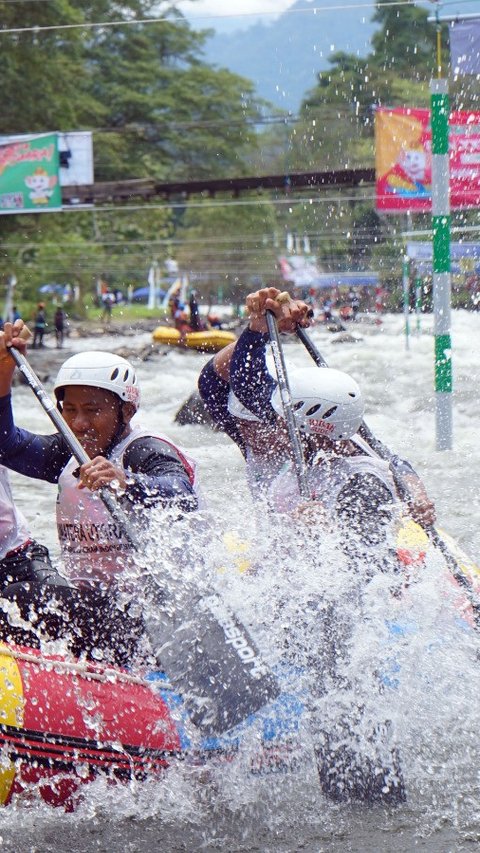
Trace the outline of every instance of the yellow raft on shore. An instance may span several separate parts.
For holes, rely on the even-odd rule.
[[[229,344],[236,341],[236,337],[234,333],[230,331],[218,329],[211,329],[194,332],[187,332],[182,340],[180,333],[176,328],[165,326],[158,326],[153,333],[153,339],[155,343],[166,345],[177,346],[183,348],[193,349],[201,352],[214,353],[219,351]]]

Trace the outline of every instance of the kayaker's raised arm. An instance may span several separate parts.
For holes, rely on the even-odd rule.
[[[236,345],[234,342],[221,350],[207,362],[200,374],[198,380],[198,391],[216,428],[226,433],[238,446],[243,454],[245,454],[245,444],[235,417],[229,413],[228,402],[230,390],[229,380],[231,359]]]
[[[305,326],[310,325],[311,307],[301,300],[293,300],[287,293],[283,293],[276,288],[270,287],[256,291],[247,297],[246,308],[249,319],[248,326],[238,340],[232,355],[230,365],[230,388],[243,407],[254,414],[260,421],[275,423],[277,416],[270,403],[271,397],[277,383],[268,371],[266,360],[266,348],[269,339],[267,329],[266,312],[271,311],[275,315],[279,330],[286,333],[294,333],[298,325]]]

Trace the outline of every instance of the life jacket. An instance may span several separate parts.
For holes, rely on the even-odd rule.
[[[274,457],[269,458],[254,453],[251,447],[247,445],[246,450],[246,477],[249,488],[254,498],[258,497],[259,494],[265,496],[277,476],[282,468],[282,464],[275,461]]]
[[[80,585],[103,585],[107,588],[133,561],[134,547],[128,540],[120,524],[114,520],[98,494],[87,489],[78,489],[78,479],[72,475],[78,468],[78,461],[72,458],[64,468],[58,480],[57,515],[57,531],[67,576]],[[137,426],[120,442],[116,445],[109,457],[110,461],[119,467],[124,467],[123,459],[127,448],[135,441],[142,437],[153,437],[151,432],[142,430]],[[194,462],[168,438],[160,434],[154,436],[176,452],[188,475],[192,486],[196,486],[196,467]]]
[[[0,465],[0,560],[9,552],[15,550],[28,541],[30,535],[27,522],[22,513],[16,508],[11,491],[8,473],[7,469]]]
[[[307,481],[313,500],[319,501],[334,522],[337,499],[341,491],[355,474],[372,474],[387,487],[395,504],[400,505],[395,487],[394,481],[387,462],[367,452],[368,446],[355,437],[354,442],[366,454],[359,456],[336,456],[317,465],[313,464],[306,468]],[[300,496],[297,478],[289,461],[273,482],[269,491],[269,502],[276,512],[291,512],[306,500]]]

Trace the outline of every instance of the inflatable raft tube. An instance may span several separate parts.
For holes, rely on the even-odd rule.
[[[72,810],[74,795],[84,783],[92,781],[100,772],[114,780],[142,779],[148,775],[161,773],[180,752],[179,734],[163,696],[147,682],[121,670],[103,668],[94,664],[69,661],[57,656],[46,656],[35,650],[1,645],[0,653],[0,804],[7,805],[15,794],[22,794],[33,788],[47,803]]]
[[[219,351],[229,344],[236,341],[236,337],[234,333],[226,330],[220,330],[214,329],[195,332],[187,332],[183,340],[181,340],[180,332],[175,328],[164,326],[158,326],[153,333],[153,339],[155,343],[172,346],[178,346],[184,348],[193,349],[201,352],[214,353]]]

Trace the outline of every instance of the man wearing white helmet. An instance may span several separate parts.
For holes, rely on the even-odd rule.
[[[35,434],[15,426],[12,412],[10,390],[15,365],[7,350],[12,345],[25,352],[25,342],[21,336],[23,321],[17,320],[15,324],[7,323],[0,335],[0,428],[2,432],[0,463],[24,475],[58,484],[57,527],[66,572],[70,580],[83,590],[91,589],[108,599],[113,597],[117,583],[122,581],[122,573],[133,558],[133,547],[120,526],[115,523],[101,500],[95,493],[107,486],[113,490],[134,522],[148,523],[148,508],[155,506],[172,508],[181,513],[197,509],[195,464],[164,435],[154,435],[130,423],[140,404],[140,392],[135,371],[130,363],[119,356],[103,352],[80,353],[69,358],[60,368],[54,387],[57,403],[67,423],[91,459],[79,467],[65,439],[59,432],[49,435]]]
[[[354,526],[360,536],[376,539],[386,504],[393,505],[396,499],[394,483],[386,462],[365,455],[365,450],[350,440],[356,433],[362,421],[364,406],[360,388],[353,378],[341,371],[313,366],[293,371],[288,375],[294,413],[303,449],[307,479],[316,508],[322,508],[322,520],[327,517],[333,522],[341,522],[346,515],[350,532]],[[279,387],[266,366],[266,350],[268,339],[266,332],[265,310],[271,303],[276,314],[282,319],[282,304],[272,302],[272,297],[261,291],[246,301],[251,317],[249,328],[243,333],[233,352],[230,364],[228,411],[246,420],[239,426],[247,449],[246,454],[251,483],[263,482],[269,504],[274,512],[292,512],[305,503],[298,490],[298,483],[290,457],[290,444]],[[306,318],[305,308],[298,304],[290,310],[289,318],[298,311]]]
[[[364,406],[359,386],[349,374],[327,368],[310,367],[288,373],[292,406],[303,453],[307,485],[312,499],[308,501],[300,494],[279,387],[266,365],[266,353],[268,342],[266,310],[274,311],[280,331],[293,333],[298,325],[309,326],[309,306],[301,301],[277,299],[279,290],[267,287],[248,296],[249,325],[229,352],[221,351],[205,367],[199,379],[199,390],[213,418],[237,443],[245,456],[250,484],[255,497],[264,495],[272,522],[273,544],[278,540],[277,518],[280,513],[280,533],[287,527],[288,537],[300,529],[303,542],[313,544],[315,558],[319,542],[326,543],[327,536],[318,537],[317,532],[334,531],[335,554],[343,553],[339,561],[352,569],[344,590],[339,586],[337,602],[325,595],[320,574],[317,592],[307,591],[299,606],[290,611],[282,600],[275,617],[282,626],[287,657],[297,666],[296,642],[313,630],[317,643],[308,658],[312,698],[311,724],[322,791],[334,799],[363,799],[393,803],[403,801],[404,791],[396,755],[380,735],[372,734],[372,752],[379,742],[379,757],[372,760],[348,745],[355,744],[349,725],[349,716],[363,718],[348,676],[356,611],[343,612],[344,598],[352,593],[361,598],[365,580],[381,573],[399,571],[393,533],[400,506],[393,477],[386,462],[375,457],[356,434],[363,418]],[[340,711],[325,722],[317,717],[316,700],[323,697],[334,683],[337,708],[347,707],[345,727]],[[281,549],[289,547],[281,537]],[[301,650],[299,661],[307,660]],[[308,547],[304,555],[308,565]]]
[[[266,364],[267,331],[266,310],[273,310],[281,332],[295,332],[297,325],[310,326],[310,307],[302,301],[281,297],[277,288],[265,288],[248,295],[246,303],[250,323],[235,345],[220,352],[204,368],[199,379],[199,391],[214,421],[235,440],[247,460],[247,476],[255,495],[266,491],[275,508],[293,509],[300,500],[293,472],[272,484],[291,457],[291,449],[278,387]],[[365,533],[367,528],[360,520],[366,516],[372,519],[372,529],[381,516],[380,507],[397,499],[393,478],[386,463],[376,457],[365,442],[355,435],[363,416],[363,404],[359,387],[349,375],[326,368],[310,367],[290,373],[289,381],[298,428],[301,435],[308,477],[317,502],[325,501],[333,508],[333,482],[338,485],[337,510],[357,512],[359,526]],[[395,459],[396,474],[417,486],[417,497],[412,499],[411,510],[413,515],[432,524],[433,507],[412,467],[403,460]],[[335,460],[334,464],[318,466],[322,452]],[[354,497],[357,492],[356,511]]]

